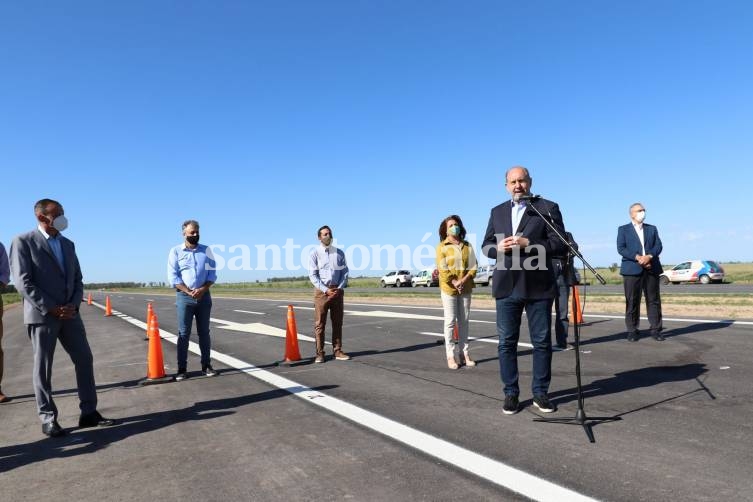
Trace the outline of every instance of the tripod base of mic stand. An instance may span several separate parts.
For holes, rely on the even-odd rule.
[[[574,418],[537,418],[532,421],[558,424],[573,425],[577,425],[582,426],[590,442],[595,444],[595,438],[593,434],[592,427],[594,425],[601,422],[609,422],[622,420],[622,417],[587,417],[585,411],[579,407]]]

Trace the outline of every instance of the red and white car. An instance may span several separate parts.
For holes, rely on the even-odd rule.
[[[709,260],[691,260],[679,264],[663,272],[660,276],[661,284],[665,285],[670,284],[678,284],[682,282],[695,282],[705,284],[713,282],[723,282],[724,278],[724,270],[717,262]]]

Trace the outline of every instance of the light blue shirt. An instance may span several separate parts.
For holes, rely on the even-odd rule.
[[[5,248],[1,242],[0,245],[0,284],[5,285],[9,284],[10,277],[10,273],[8,256]]]
[[[63,251],[60,241],[57,236],[53,237],[44,231],[40,225],[38,228],[45,238],[53,253],[61,269],[64,274],[66,272],[65,268]]]
[[[344,251],[331,246],[318,245],[311,253],[309,263],[309,277],[312,284],[321,291],[326,293],[330,287],[336,287],[340,289],[347,287],[347,283],[349,271],[346,263]]]
[[[185,242],[171,249],[169,253],[167,266],[168,282],[170,286],[175,287],[182,283],[190,289],[195,289],[201,287],[207,282],[216,282],[217,278],[216,269],[216,262],[211,250],[207,245],[198,244],[195,249],[186,248]]]
[[[519,224],[526,209],[526,202],[522,201],[517,203],[513,201],[512,203],[511,212],[513,235],[517,233]]]

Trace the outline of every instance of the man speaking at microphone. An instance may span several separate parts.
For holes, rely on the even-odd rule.
[[[566,253],[565,246],[557,235],[529,205],[533,204],[563,235],[565,230],[560,211],[556,203],[530,194],[532,179],[526,167],[514,166],[506,172],[506,188],[512,199],[492,208],[482,247],[483,254],[496,261],[492,293],[496,300],[496,321],[500,370],[505,398],[503,412],[511,415],[519,410],[519,394],[517,352],[522,316],[525,310],[533,351],[533,377],[532,381],[533,403],[541,412],[548,413],[557,410],[547,397],[551,376],[552,345],[551,340],[551,309],[557,289],[551,258]]]

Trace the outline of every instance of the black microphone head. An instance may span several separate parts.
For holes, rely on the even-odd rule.
[[[540,195],[527,194],[525,195],[520,195],[515,197],[516,202],[519,201],[533,201],[538,200],[542,198]]]

